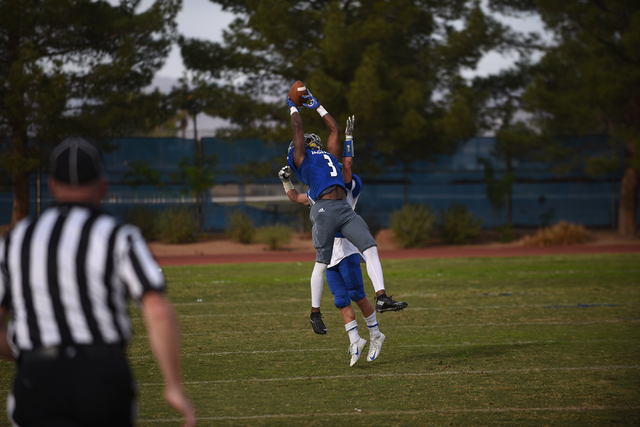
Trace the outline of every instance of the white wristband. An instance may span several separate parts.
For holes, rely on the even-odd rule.
[[[294,188],[293,183],[292,185],[291,181],[283,181],[283,186],[285,190],[286,193]]]
[[[317,108],[317,111],[320,116],[320,117],[324,117],[324,115],[328,114],[328,113],[325,108],[321,105]]]
[[[293,115],[295,113],[299,113],[298,109],[297,108],[292,106],[291,108],[290,106],[290,115]]]

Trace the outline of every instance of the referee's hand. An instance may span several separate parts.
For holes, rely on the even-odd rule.
[[[192,427],[196,426],[196,417],[195,410],[190,400],[186,396],[182,388],[168,387],[165,390],[165,398],[169,405],[183,415],[184,419],[183,427]]]

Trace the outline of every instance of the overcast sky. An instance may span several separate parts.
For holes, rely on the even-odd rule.
[[[179,13],[177,18],[178,26],[178,31],[187,38],[196,38],[215,41],[222,41],[222,32],[231,22],[234,18],[233,14],[223,12],[221,6],[208,0],[183,0],[183,8]],[[174,46],[170,55],[167,59],[165,66],[156,74],[160,77],[180,78],[184,70],[178,46]],[[144,10],[153,4],[154,0],[142,0],[140,10]]]
[[[222,41],[222,31],[233,21],[234,15],[223,11],[219,5],[207,0],[184,0],[182,9],[177,18],[179,31],[183,36],[218,41]],[[512,64],[516,58],[512,56],[505,57],[496,53],[489,53],[478,63],[478,69],[474,71],[470,70],[464,75],[485,75],[494,73]],[[174,47],[164,66],[158,73],[158,77],[168,77],[176,79],[181,77],[184,70],[178,47]],[[525,19],[519,19],[499,17],[499,19],[520,31],[541,31],[542,27],[540,20],[536,17],[529,17]],[[141,4],[141,10],[148,8],[154,0],[143,0]]]
[[[183,7],[177,18],[179,32],[187,38],[196,38],[215,41],[222,41],[222,32],[234,20],[234,15],[222,11],[221,6],[208,0],[183,0]],[[183,75],[184,69],[178,47],[174,46],[164,66],[156,75],[153,86],[167,92],[172,86],[177,84],[176,80]],[[464,70],[463,75],[468,78],[475,76],[484,76],[495,73],[510,66],[518,57],[514,55],[504,56],[494,52],[488,54],[480,61],[476,70]],[[541,32],[543,27],[538,17],[530,17],[523,19],[496,17],[518,31],[525,32],[535,31]],[[202,126],[197,126],[205,131],[216,127],[222,122],[203,117]],[[139,11],[145,10],[153,4],[154,0],[142,0]]]

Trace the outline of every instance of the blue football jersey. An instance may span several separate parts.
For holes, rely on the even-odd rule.
[[[339,168],[339,163],[336,158],[326,151],[306,149],[306,155],[299,168],[296,168],[293,159],[293,148],[288,152],[288,163],[291,168],[298,179],[309,187],[309,195],[313,200],[317,200],[322,191],[333,185],[339,185],[347,192],[342,174]]]
[[[349,182],[345,182],[345,187],[347,191],[346,195],[346,199],[354,211],[360,194],[361,194],[363,186],[361,178],[355,174],[352,174],[352,180]],[[313,206],[317,200],[312,198],[309,191],[307,191],[306,195],[309,201],[309,206]]]

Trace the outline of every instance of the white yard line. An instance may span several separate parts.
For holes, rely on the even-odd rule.
[[[395,348],[429,348],[452,347],[483,346],[506,346],[519,345],[542,344],[565,343],[575,344],[580,343],[637,343],[633,340],[625,341],[611,340],[566,341],[547,340],[541,341],[528,341],[506,342],[461,343],[457,344],[431,344],[399,345],[393,347]],[[290,353],[312,352],[345,351],[344,347],[339,348],[291,349],[267,350],[236,351],[198,353],[182,353],[181,357],[224,356],[250,354],[248,355],[267,354]],[[140,356],[128,356],[129,359],[145,359],[154,357],[152,354]]]
[[[620,366],[615,365],[611,366],[577,367],[537,368],[492,370],[449,371],[433,372],[415,372],[384,374],[359,374],[324,376],[310,376],[267,378],[258,379],[254,378],[204,381],[186,381],[183,385],[195,385],[229,383],[253,383],[322,380],[346,380],[360,378],[420,377],[459,375],[472,375],[483,374],[487,375],[528,373],[562,371],[599,371],[640,369],[640,365]],[[640,409],[640,405],[633,407],[583,407],[577,408],[573,407],[567,408],[503,408],[481,409],[454,409],[450,410],[446,409],[416,411],[364,412],[353,415],[376,414],[402,414],[440,412],[500,412],[549,410],[554,411],[575,410]],[[304,417],[312,414],[291,415],[283,414],[277,415],[254,416],[267,418],[274,417]],[[165,386],[165,382],[139,383],[138,386]],[[214,417],[212,418],[198,418],[201,419],[243,419],[255,417]],[[166,421],[180,421],[179,417],[174,419],[150,420],[137,420],[141,422]],[[314,414],[314,416],[323,416],[343,415],[351,413],[337,414]],[[0,390],[5,395],[10,390]]]
[[[512,275],[514,274],[521,275],[553,274],[576,274],[574,273],[583,274],[590,274],[596,273],[600,274],[607,273],[623,273],[636,272],[640,270],[636,269],[625,269],[615,270],[611,269],[607,270],[595,270],[590,269],[586,270],[566,270],[544,271],[511,271],[506,273]]]
[[[571,412],[594,411],[617,410],[639,410],[640,406],[583,406],[579,407],[557,407],[535,408],[486,408],[468,409],[464,408],[442,409],[432,409],[405,411],[375,411],[361,410],[361,412],[356,409],[350,412],[328,413],[315,412],[307,414],[271,414],[247,416],[228,416],[198,417],[198,420],[241,420],[264,419],[278,419],[305,418],[316,419],[320,417],[368,416],[390,416],[413,415],[441,413],[442,414],[471,413],[497,413],[520,412],[539,412],[543,411],[558,412]],[[169,419],[140,419],[136,421],[142,423],[151,422],[178,422],[183,420],[180,418],[173,418]]]
[[[278,378],[221,380],[184,382],[185,385],[196,385],[205,384],[228,383],[267,382],[322,380],[365,378],[414,377],[420,377],[450,375],[475,374],[498,374],[543,372],[554,371],[598,371],[639,369],[640,365],[633,365],[629,366],[611,366],[589,367],[569,367],[547,368],[510,369],[500,370],[481,370],[459,371],[425,372],[394,373],[392,374],[354,374],[350,375],[318,376],[284,377]],[[140,386],[165,386],[163,381],[158,383],[141,383]]]
[[[198,305],[202,306],[229,305],[254,304],[259,304],[272,303],[276,304],[300,302],[308,302],[311,300],[308,298],[302,298],[298,299],[272,300],[268,301],[264,300],[260,301],[234,301],[212,302],[191,302],[173,303],[174,306],[194,306]]]
[[[560,308],[581,308],[578,303],[554,304],[534,304],[512,305],[469,306],[428,307],[404,308],[404,312],[413,311],[444,310],[463,310],[474,309],[478,310],[485,309],[520,308],[543,308],[547,307]],[[179,318],[223,317],[238,316],[277,316],[294,315],[309,314],[308,309],[307,311],[287,312],[267,312],[257,313],[253,312],[235,313],[212,313],[193,315],[178,314]],[[611,306],[634,306],[638,303],[604,303],[589,303],[594,308],[601,306],[608,308]],[[326,313],[333,312],[339,312],[333,309],[326,309]],[[143,320],[140,316],[133,320]]]
[[[459,327],[474,327],[497,326],[513,326],[546,325],[586,325],[607,323],[636,322],[640,321],[640,318],[635,318],[631,319],[621,319],[599,320],[579,322],[573,321],[553,321],[531,322],[521,322],[493,323],[492,322],[486,323],[466,324],[452,325],[416,325],[394,326],[385,327],[384,329],[424,328]]]
[[[575,326],[608,323],[635,322],[639,322],[640,318],[633,318],[631,319],[623,319],[597,320],[581,322],[572,321],[534,322],[483,323],[465,324],[426,325],[385,326],[381,328],[384,330],[395,329],[415,329],[427,328],[431,329],[440,328],[471,327],[502,326],[516,326],[561,325],[577,325]],[[309,327],[304,329],[289,329],[267,330],[241,331],[222,331],[212,332],[182,333],[181,336],[231,335],[246,334],[296,333],[306,333],[310,331]],[[132,339],[141,338],[147,339],[147,335],[135,335]]]

